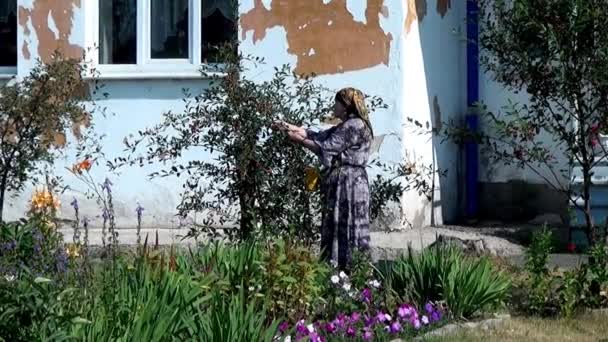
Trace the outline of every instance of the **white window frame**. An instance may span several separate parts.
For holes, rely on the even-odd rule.
[[[202,78],[201,69],[202,46],[201,21],[202,5],[200,0],[189,0],[189,59],[152,59],[150,46],[151,36],[151,18],[150,14],[151,8],[150,0],[137,0],[137,63],[132,65],[118,64],[99,64],[99,2],[108,0],[88,0],[83,2],[85,14],[86,28],[85,36],[87,50],[90,54],[86,59],[99,74],[100,78],[111,79],[162,79],[166,78],[175,79],[191,79]]]
[[[16,76],[17,72],[17,65],[13,66],[0,66],[0,79],[10,79]],[[18,64],[19,54],[19,49],[17,49],[17,62]],[[19,25],[17,20],[16,28],[17,32],[19,29]],[[17,0],[14,0],[17,2],[17,7],[19,4]],[[19,42],[19,38],[17,41]],[[17,34],[19,35],[18,31]]]

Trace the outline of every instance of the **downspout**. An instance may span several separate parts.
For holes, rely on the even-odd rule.
[[[475,107],[479,101],[479,28],[478,23],[479,9],[477,0],[467,0],[466,5],[466,16],[467,38],[466,54],[467,84],[467,107],[468,113],[465,118],[465,122],[468,130],[474,134],[478,131],[479,125],[479,119],[475,111]],[[479,189],[478,185],[479,165],[478,144],[472,139],[467,139],[464,144],[465,154],[465,186],[466,200],[465,217],[467,221],[476,220],[478,212],[478,201]]]

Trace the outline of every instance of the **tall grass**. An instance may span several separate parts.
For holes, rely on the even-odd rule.
[[[393,291],[403,298],[411,300],[421,305],[431,301],[435,302],[442,301],[446,303],[450,314],[455,318],[470,318],[487,310],[494,309],[502,304],[506,298],[510,287],[510,282],[507,276],[495,269],[486,258],[473,259],[467,257],[460,251],[450,246],[440,246],[426,249],[417,254],[410,249],[407,254],[401,257],[390,267],[385,267],[384,274]]]

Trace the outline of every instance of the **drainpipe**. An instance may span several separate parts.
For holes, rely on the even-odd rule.
[[[465,118],[466,128],[475,134],[479,127],[479,120],[477,115],[474,111],[474,106],[479,102],[479,48],[478,44],[479,38],[478,16],[479,12],[477,0],[467,0],[466,4],[467,48],[466,46],[467,56],[466,60],[467,68],[467,106],[469,114]],[[466,207],[465,212],[467,221],[476,219],[478,212],[478,170],[479,165],[478,146],[476,142],[470,139],[465,142],[465,179]]]

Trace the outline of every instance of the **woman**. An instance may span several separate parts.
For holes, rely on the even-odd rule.
[[[369,245],[369,185],[365,167],[367,163],[373,138],[373,132],[364,100],[364,95],[358,90],[351,88],[344,88],[335,95],[334,116],[342,120],[340,124],[325,131],[315,132],[283,122],[278,122],[275,126],[288,134],[290,140],[303,146],[318,155],[324,168],[322,186],[324,206],[321,239],[322,256],[326,260],[336,262],[342,270],[348,266],[353,248],[366,251]]]

